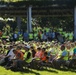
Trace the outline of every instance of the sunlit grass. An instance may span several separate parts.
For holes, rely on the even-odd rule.
[[[26,70],[22,72],[20,71],[16,71],[16,72],[9,70],[4,69],[6,68],[0,67],[0,75],[28,75],[26,74],[31,75],[76,75],[76,71],[74,70],[58,70],[50,68],[51,69],[38,70]]]

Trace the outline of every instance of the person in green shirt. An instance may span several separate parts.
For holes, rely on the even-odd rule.
[[[76,67],[76,43],[75,43],[73,51],[73,55],[69,65],[69,68],[76,68],[75,65]],[[73,42],[73,44],[74,44],[74,43]]]
[[[33,33],[31,33],[33,32],[29,33],[29,41],[32,41],[33,39]]]
[[[69,51],[65,50],[65,46],[63,44],[60,49],[62,50],[60,51],[62,51],[60,55],[61,55],[59,59],[57,59],[57,68],[61,68],[62,64],[64,66],[68,60],[68,52]]]

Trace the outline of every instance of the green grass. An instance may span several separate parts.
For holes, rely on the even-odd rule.
[[[16,72],[9,70],[4,69],[6,68],[0,67],[0,75],[76,75],[76,70],[63,70],[65,71],[61,70],[58,70],[50,68],[51,69],[38,70],[26,70],[23,72],[18,71]]]

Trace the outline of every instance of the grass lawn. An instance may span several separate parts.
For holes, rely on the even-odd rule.
[[[10,70],[6,70],[6,69],[0,66],[0,75],[76,75],[76,70],[63,70],[65,71],[61,70],[58,70],[50,68],[51,69],[38,70],[26,70],[23,72],[18,71],[16,72]]]

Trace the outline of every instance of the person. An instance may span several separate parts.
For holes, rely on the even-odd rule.
[[[48,35],[48,40],[51,41],[52,41],[52,32],[53,31],[49,30]]]
[[[40,60],[40,59],[42,55],[42,51],[40,47],[38,47],[34,58],[36,60]]]
[[[39,41],[41,41],[41,37],[42,33],[39,29],[37,36]]]
[[[35,50],[33,46],[30,48],[30,49],[32,53],[32,56],[34,59],[36,51]]]
[[[57,34],[58,41],[63,44],[64,42],[63,36],[60,34],[58,36]]]
[[[29,34],[26,32],[24,32],[23,37],[25,42],[28,42],[29,40]]]
[[[47,37],[46,32],[45,30],[43,34],[42,32],[42,41],[47,41]]]
[[[21,34],[17,35],[19,36],[18,40],[21,41],[23,40],[23,35]]]
[[[57,65],[56,63],[57,68],[61,68],[62,64],[64,68],[64,65],[65,67],[67,60],[68,62],[68,52],[65,48],[65,45],[61,45],[61,49],[62,51],[60,55],[60,58],[57,59]]]
[[[33,38],[33,33],[31,31],[29,34],[29,41],[31,41],[35,38]]]
[[[2,37],[2,31],[0,29],[0,37]]]
[[[52,38],[54,41],[55,37],[55,32],[53,30],[52,34]]]
[[[0,44],[0,65],[5,62],[5,58],[4,60],[5,57],[5,54],[3,52],[5,51],[2,50],[2,46]]]
[[[70,60],[69,68],[74,68],[74,67],[76,64],[76,46],[73,50],[73,56],[71,62]]]
[[[30,49],[30,46],[28,45],[26,46],[25,47],[25,53],[23,57],[23,60],[21,60],[21,59],[17,61],[17,68],[21,70],[22,68],[23,70],[23,66],[25,66],[32,61],[32,53]]]
[[[17,63],[19,60],[23,60],[23,53],[20,51],[14,49],[13,52],[15,55],[13,59],[12,59],[10,63],[10,60],[6,66],[4,66],[8,69],[15,68],[17,68]]]
[[[36,68],[37,66],[37,69],[42,69],[44,65],[48,62],[48,59],[47,52],[44,52],[44,53],[40,59],[40,61],[37,61],[36,65],[37,64]]]
[[[4,58],[3,57],[4,61],[5,62],[1,63],[1,65],[5,65],[14,58],[15,54],[14,56],[13,49],[13,48],[14,47],[10,46],[9,45],[8,50]]]
[[[47,52],[44,52],[44,56],[40,59],[44,62],[48,62],[47,57],[48,59]]]
[[[16,41],[18,40],[18,35],[15,31],[13,35],[13,40]]]
[[[25,49],[26,51],[24,55],[24,60],[26,63],[30,63],[32,60],[32,53],[30,49],[30,46],[28,45],[24,47],[26,48]]]
[[[69,42],[66,46],[66,49],[68,50],[69,56],[68,58],[70,62],[71,58],[72,60],[73,54],[73,48],[72,48],[70,43]]]

